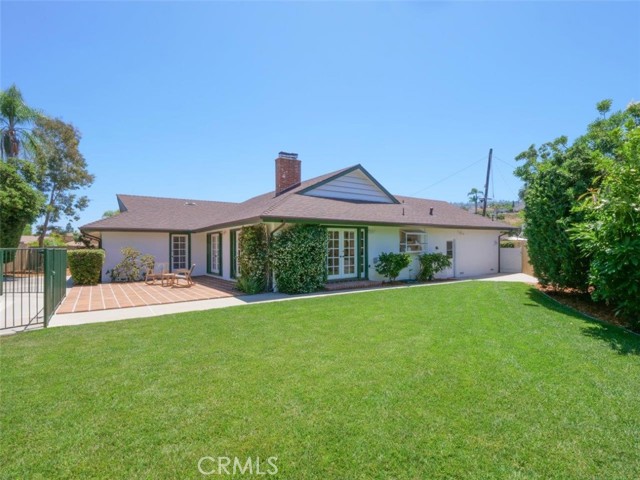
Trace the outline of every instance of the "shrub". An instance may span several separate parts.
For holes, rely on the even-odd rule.
[[[280,292],[287,293],[307,293],[323,289],[327,276],[327,248],[328,238],[326,229],[322,226],[298,224],[283,230],[276,235],[271,245],[270,260],[274,273],[277,287]]]
[[[420,271],[418,275],[418,280],[425,281],[431,281],[436,274],[452,265],[451,260],[447,255],[440,253],[426,253],[419,256],[420,266]]]
[[[387,253],[381,253],[378,258],[378,262],[374,265],[377,273],[386,277],[392,282],[397,278],[401,271],[403,269],[409,266],[411,262],[411,256],[407,253],[396,253],[391,252]]]
[[[512,241],[503,241],[500,243],[500,247],[503,248],[515,248],[515,243]]]
[[[101,249],[87,249],[83,250],[72,250],[68,252],[68,260],[70,271],[75,285],[95,285],[99,282],[100,278],[101,269],[104,263],[105,257],[105,252]]]
[[[110,276],[112,282],[132,282],[142,280],[145,272],[154,268],[155,258],[151,255],[143,255],[137,250],[131,247],[125,247],[120,250],[123,256],[122,261],[116,265],[113,269],[107,272]]]
[[[253,294],[261,292],[265,290],[267,286],[268,264],[268,252],[267,233],[264,225],[255,225],[242,228],[239,238],[240,253],[239,258],[239,269],[240,277],[235,287],[246,293]]]

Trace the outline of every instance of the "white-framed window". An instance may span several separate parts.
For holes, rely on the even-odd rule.
[[[413,253],[422,253],[427,251],[427,233],[420,231],[414,231],[400,230],[400,252]]]

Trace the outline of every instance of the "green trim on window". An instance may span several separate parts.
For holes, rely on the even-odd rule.
[[[235,229],[230,231],[230,257],[231,261],[230,270],[230,277],[235,279],[239,276],[236,267],[237,262],[236,255],[236,247],[238,239],[238,233],[241,229]]]
[[[214,232],[207,234],[207,273],[213,275],[222,276],[222,232]],[[217,272],[214,268],[214,266],[212,263],[213,259],[211,253],[211,249],[213,242],[212,240],[213,236],[217,236],[218,240],[218,259]]]
[[[212,274],[211,263],[211,234],[208,234],[206,238],[207,258],[207,263],[206,270],[208,274]]]
[[[356,276],[330,280],[327,280],[328,283],[349,281],[354,280],[369,280],[368,255],[368,227],[360,226],[334,224],[321,224],[327,231],[330,229],[345,229],[356,230],[356,244],[355,248],[356,256]],[[364,235],[364,262],[363,264],[360,249],[360,241],[361,235]],[[362,273],[361,269],[364,269],[365,276],[363,278],[361,274]]]
[[[222,246],[223,238],[222,231],[217,234],[219,235],[218,246],[219,267],[219,271],[218,275],[223,277],[223,250]]]

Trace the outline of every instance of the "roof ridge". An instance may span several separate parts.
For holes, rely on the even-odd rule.
[[[183,201],[205,202],[212,203],[238,204],[243,202],[235,202],[223,201],[200,199],[189,198],[171,197],[165,197],[145,195],[125,194],[116,194],[116,198],[123,197],[130,197],[151,199],[160,200]]]

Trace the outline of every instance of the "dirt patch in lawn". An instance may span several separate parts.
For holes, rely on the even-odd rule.
[[[589,316],[606,322],[612,324],[626,328],[640,334],[640,325],[634,325],[628,320],[615,314],[615,309],[611,306],[603,302],[596,302],[592,300],[590,294],[567,288],[565,289],[557,289],[550,286],[544,286],[537,284],[538,289],[552,298],[561,303]]]

